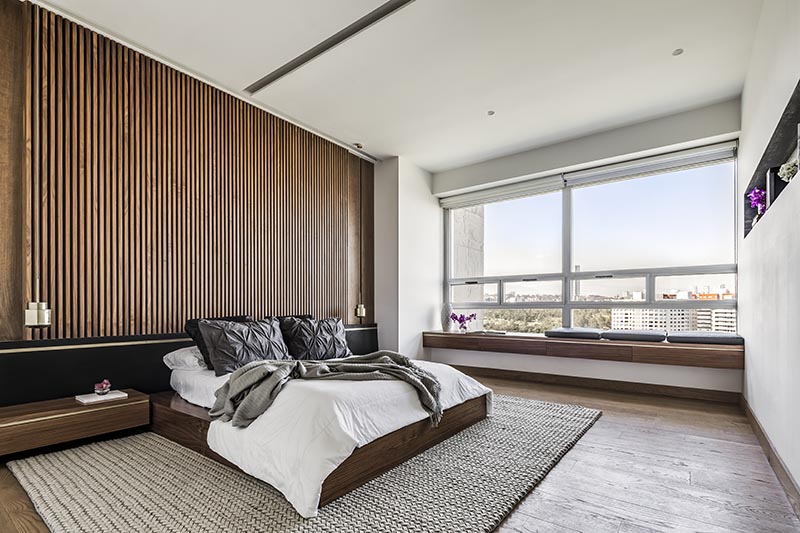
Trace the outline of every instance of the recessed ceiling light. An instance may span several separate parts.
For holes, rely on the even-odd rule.
[[[684,53],[684,49],[680,48],[676,48],[672,53],[673,56],[678,56]]]
[[[495,113],[495,111],[493,110],[489,110],[488,112],[487,110],[487,115],[489,116],[493,116]]]
[[[363,147],[363,144],[359,142],[357,142],[353,144],[355,148],[360,149],[364,148]]]

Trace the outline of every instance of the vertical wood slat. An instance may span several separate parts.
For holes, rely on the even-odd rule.
[[[30,12],[29,6],[18,2],[5,2],[0,5],[0,82],[3,88],[3,97],[0,101],[0,244],[0,293],[0,340],[18,339],[24,336],[23,319],[24,302],[29,298],[30,276],[33,258],[26,243],[32,222],[29,215],[30,181],[23,178],[33,165],[31,149],[31,140],[33,132],[31,101],[27,96],[33,81],[31,77],[33,73],[29,67],[32,53],[28,19]]]
[[[39,298],[52,304],[54,326],[32,334],[33,339],[170,333],[179,331],[189,317],[249,313],[256,317],[295,313],[342,316],[347,323],[355,323],[354,305],[363,301],[372,317],[372,167],[340,147],[32,4],[29,8],[25,135],[24,276],[29,299],[40,289]]]

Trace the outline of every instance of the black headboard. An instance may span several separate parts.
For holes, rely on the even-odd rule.
[[[113,337],[55,340],[0,342],[0,406],[72,396],[81,393],[91,392],[93,384],[105,378],[110,380],[114,388],[133,388],[146,393],[170,390],[169,380],[171,371],[162,362],[163,355],[179,348],[192,345],[192,341],[184,334],[125,337]],[[369,353],[378,349],[376,324],[346,326],[347,341],[354,354]]]

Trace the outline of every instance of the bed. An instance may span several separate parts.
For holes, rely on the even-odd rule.
[[[280,393],[271,407],[247,428],[234,428],[230,422],[212,421],[207,411],[214,401],[214,392],[227,381],[227,376],[215,376],[211,370],[172,370],[171,385],[175,391],[151,395],[153,431],[213,459],[237,468],[271,485],[280,491],[303,517],[315,516],[318,508],[488,416],[491,412],[492,390],[449,366],[437,363],[417,361],[420,366],[436,375],[442,385],[441,401],[444,412],[441,423],[433,427],[412,386],[400,381],[291,380]]]

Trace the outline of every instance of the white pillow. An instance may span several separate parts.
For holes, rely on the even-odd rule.
[[[166,366],[172,370],[180,369],[183,370],[202,370],[207,368],[200,350],[197,346],[191,346],[176,350],[167,354],[163,357],[163,361]]]

